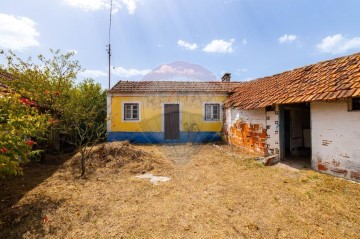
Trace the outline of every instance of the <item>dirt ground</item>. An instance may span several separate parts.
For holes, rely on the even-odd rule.
[[[32,164],[26,167],[24,176],[0,182],[0,238],[360,238],[360,184],[322,174],[309,170],[292,170],[275,166],[265,167],[251,159],[253,155],[223,146],[210,145],[177,145],[121,146],[119,151],[101,149],[88,163],[89,169],[86,180],[78,178],[78,157],[71,155],[53,156],[43,165]],[[171,177],[169,181],[154,185],[148,180],[134,177],[148,171],[155,175]]]

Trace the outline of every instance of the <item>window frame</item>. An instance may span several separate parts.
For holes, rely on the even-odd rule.
[[[204,111],[204,118],[203,116],[204,121],[209,122],[217,122],[222,121],[222,104],[218,102],[205,102],[204,104],[204,108],[203,113]],[[211,119],[208,119],[207,116],[206,112],[207,110],[207,106],[212,106],[210,114],[211,114]],[[214,115],[213,105],[214,107],[215,105],[218,106],[218,117],[216,118],[213,117]]]
[[[360,101],[360,97],[351,97],[350,99],[349,97],[348,104],[348,111],[351,112],[358,112],[360,111],[360,107],[359,109],[354,109],[353,106],[353,101],[356,99]]]
[[[139,122],[141,119],[141,106],[140,102],[123,102],[122,105],[122,122]],[[137,105],[137,118],[132,118],[134,117],[128,118],[126,118],[126,106],[128,105],[133,105],[131,106]],[[131,111],[130,113],[132,117],[134,113],[133,111],[133,107],[131,107]]]

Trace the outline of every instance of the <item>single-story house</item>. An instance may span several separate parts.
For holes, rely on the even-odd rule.
[[[119,81],[112,89],[108,91],[107,102],[108,113],[107,136],[108,141],[129,140],[136,143],[171,143],[202,142],[217,141],[221,140],[221,134],[223,123],[223,116],[222,112],[223,104],[230,91],[243,83],[236,82],[228,82],[230,79],[230,74],[225,74],[223,78],[222,82],[191,82],[169,81]]]
[[[338,58],[303,67],[271,76],[240,83],[230,82],[230,74],[225,74],[221,82],[187,82],[155,81],[151,82],[137,81],[119,81],[108,93],[108,141],[129,140],[137,143],[204,142],[225,139],[229,144],[246,149],[275,161],[296,159],[306,161],[315,170],[360,181],[360,53]]]

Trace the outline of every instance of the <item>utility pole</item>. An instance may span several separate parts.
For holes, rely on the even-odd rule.
[[[110,8],[109,25],[109,30],[107,50],[108,56],[108,71],[109,89],[110,91],[111,83],[111,31],[112,15],[112,0],[110,0]]]
[[[108,84],[109,82],[108,87],[110,91],[111,83],[111,45],[110,43],[106,46],[108,47],[107,51],[108,55],[108,82],[109,80]]]

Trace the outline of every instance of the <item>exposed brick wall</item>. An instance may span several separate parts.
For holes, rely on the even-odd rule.
[[[279,120],[277,106],[275,111],[265,111],[265,108],[247,110],[243,110],[235,108],[230,108],[226,109],[224,125],[224,134],[225,138],[229,144],[249,150],[262,156],[274,155],[279,154],[279,133],[278,124]]]
[[[267,155],[267,150],[266,139],[267,137],[266,128],[264,128],[259,124],[252,124],[245,122],[237,121],[232,125],[228,131],[227,139],[229,144],[244,148],[248,150],[263,156]]]

